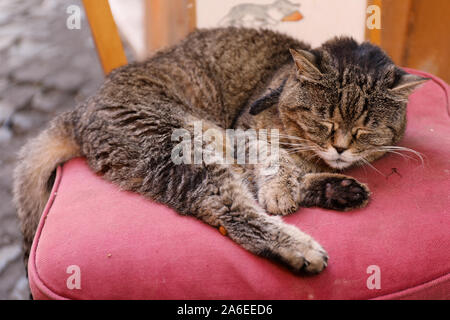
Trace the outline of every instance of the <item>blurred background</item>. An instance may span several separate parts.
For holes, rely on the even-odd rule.
[[[197,28],[225,26],[239,26],[276,29],[317,46],[334,35],[349,35],[360,41],[369,40],[385,49],[398,65],[428,71],[450,82],[450,63],[446,62],[450,54],[450,0],[226,0],[60,0],[0,0],[0,294],[0,299],[29,299],[29,290],[21,255],[21,238],[12,198],[12,174],[18,150],[29,137],[35,136],[55,114],[71,108],[94,93],[103,80],[105,73],[127,62],[143,60],[159,49],[175,43]]]

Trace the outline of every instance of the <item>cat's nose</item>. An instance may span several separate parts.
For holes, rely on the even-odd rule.
[[[334,147],[338,154],[342,154],[343,152],[347,150],[347,148],[345,148],[334,146]]]

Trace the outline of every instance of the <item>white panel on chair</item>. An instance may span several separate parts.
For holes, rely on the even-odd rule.
[[[352,36],[358,41],[364,41],[366,10],[367,2],[364,0],[248,0],[197,0],[197,24],[199,28],[204,28],[233,25],[260,28],[270,28],[283,32],[307,42],[314,46],[318,46],[323,42],[336,35],[345,35]]]

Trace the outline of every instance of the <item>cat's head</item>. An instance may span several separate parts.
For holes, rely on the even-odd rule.
[[[388,146],[396,144],[404,134],[406,123],[406,107],[409,94],[427,79],[407,73],[395,65],[389,57],[380,48],[369,43],[360,44],[349,38],[336,38],[327,42],[317,49],[309,51],[291,50],[294,71],[292,76],[286,81],[278,102],[279,110],[286,134],[303,139],[294,139],[290,142],[305,145],[304,150],[310,148],[332,168],[343,169],[355,164],[375,160],[384,154]],[[302,150],[300,145],[298,150]]]

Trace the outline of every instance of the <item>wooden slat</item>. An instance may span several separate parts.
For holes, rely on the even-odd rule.
[[[450,31],[450,21],[447,16],[450,16],[450,0],[369,0],[368,5],[373,4],[382,5],[382,28],[379,34],[374,30],[370,30],[366,29],[366,38],[376,43],[379,36],[379,43],[384,50],[388,53],[396,64],[407,67],[414,68],[429,72],[438,76],[450,82],[450,65],[447,60],[450,55],[450,43],[448,34]]]
[[[190,32],[194,31],[197,27],[197,23],[196,4],[196,0],[189,0],[187,1],[188,17],[188,32]]]
[[[411,19],[411,8],[412,0],[404,0],[400,1],[396,0],[383,0],[383,4],[385,9],[382,14],[382,24],[383,26],[381,36],[381,44],[384,50],[390,55],[394,62],[400,65],[405,65],[405,54],[407,47],[407,42]]]
[[[370,41],[372,43],[377,45],[381,45],[381,30],[379,29],[368,29],[366,25],[366,30],[365,34],[366,40]],[[367,2],[368,6],[371,5],[376,5],[380,7],[381,11],[381,16],[383,16],[382,2],[384,1],[380,0],[368,0]],[[383,28],[383,24],[381,24],[381,28]]]
[[[450,0],[412,0],[411,9],[411,14],[407,39],[407,43],[403,57],[404,61],[403,65],[429,72],[438,76],[450,83],[450,64],[448,60],[450,56],[450,22],[449,18],[450,14]]]
[[[196,0],[145,0],[146,40],[147,51],[148,55],[160,49],[174,44],[184,38],[185,36],[196,28]]]
[[[127,60],[119,34],[118,30],[113,18],[109,4],[107,0],[83,0],[83,3],[90,26],[92,34],[97,50],[98,55],[101,62],[104,73],[107,74],[114,69],[123,65],[127,64]]]

